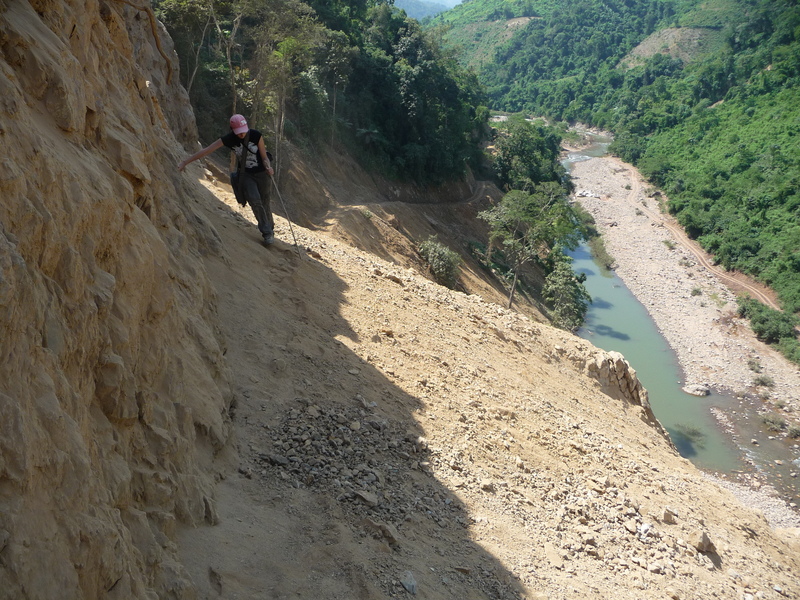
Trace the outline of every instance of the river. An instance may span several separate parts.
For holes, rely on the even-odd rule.
[[[771,440],[760,428],[761,422],[752,403],[728,395],[713,393],[705,398],[698,398],[681,391],[685,378],[676,356],[647,311],[614,272],[606,270],[594,261],[588,246],[583,245],[571,254],[574,269],[587,275],[585,286],[593,299],[584,326],[577,334],[602,349],[621,352],[633,367],[648,393],[654,414],[667,430],[679,452],[703,470],[735,479],[737,475],[757,472],[760,480],[768,482],[787,501],[800,503],[800,486],[793,474],[800,465],[792,464],[793,456],[786,444],[776,439]],[[597,136],[592,146],[569,154],[563,162],[568,171],[575,162],[602,156],[606,153],[609,140]],[[715,409],[734,420],[725,431],[711,412]],[[756,436],[761,440],[757,446],[748,442]]]

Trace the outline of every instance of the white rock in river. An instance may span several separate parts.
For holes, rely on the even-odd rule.
[[[681,389],[686,393],[694,396],[698,396],[702,397],[710,394],[710,390],[708,386],[701,384],[689,384]]]

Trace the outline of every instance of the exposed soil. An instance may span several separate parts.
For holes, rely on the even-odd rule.
[[[278,217],[277,243],[269,249],[259,245],[256,229],[236,208],[230,195],[212,187],[219,198],[203,209],[226,250],[224,259],[209,257],[207,267],[219,295],[220,316],[237,387],[234,420],[238,442],[229,473],[217,486],[216,525],[178,531],[180,553],[202,598],[442,598],[615,599],[731,597],[760,593],[765,598],[799,597],[791,572],[800,568],[796,537],[772,531],[762,516],[741,506],[728,492],[709,483],[687,460],[680,458],[640,406],[604,395],[585,369],[601,356],[588,343],[473,296],[444,289],[416,273],[336,240],[331,233],[293,226],[302,251],[293,248],[287,222]],[[746,539],[750,530],[776,540],[753,551]],[[703,546],[704,532],[717,547]]]
[[[705,28],[697,28],[683,27],[681,28],[665,28],[654,33],[644,40],[625,57],[619,64],[627,68],[643,65],[647,59],[657,54],[662,54],[679,60],[686,64],[710,53],[720,44],[722,37],[719,32]]]

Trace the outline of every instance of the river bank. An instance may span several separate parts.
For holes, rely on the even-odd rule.
[[[742,411],[713,411],[721,426],[734,436],[748,435],[737,442],[742,446],[762,444],[786,434],[768,432],[750,416],[747,428],[741,427],[745,410],[782,419],[788,426],[797,426],[800,412],[800,369],[754,337],[746,322],[736,316],[736,292],[747,291],[756,297],[766,292],[743,278],[728,279],[729,274],[718,272],[702,249],[685,237],[672,218],[659,211],[659,194],[644,182],[634,167],[614,158],[606,156],[574,163],[572,173],[576,188],[576,198],[594,217],[610,254],[615,258],[616,273],[647,310],[676,355],[685,375],[684,386],[719,390],[740,398]],[[766,480],[755,472],[741,476],[741,481],[751,487],[760,487]],[[800,440],[784,441],[797,459]],[[797,477],[799,469],[790,463],[784,477]]]

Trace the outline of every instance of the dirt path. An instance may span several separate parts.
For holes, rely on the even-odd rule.
[[[629,184],[631,189],[626,199],[629,204],[638,208],[655,222],[659,222],[671,232],[676,242],[692,254],[700,266],[712,273],[723,283],[731,288],[734,292],[743,291],[751,295],[764,304],[776,310],[780,310],[775,293],[741,273],[727,271],[719,268],[713,264],[711,255],[704,251],[698,243],[690,239],[683,229],[672,216],[653,210],[642,203],[642,181],[629,170],[630,175]]]

